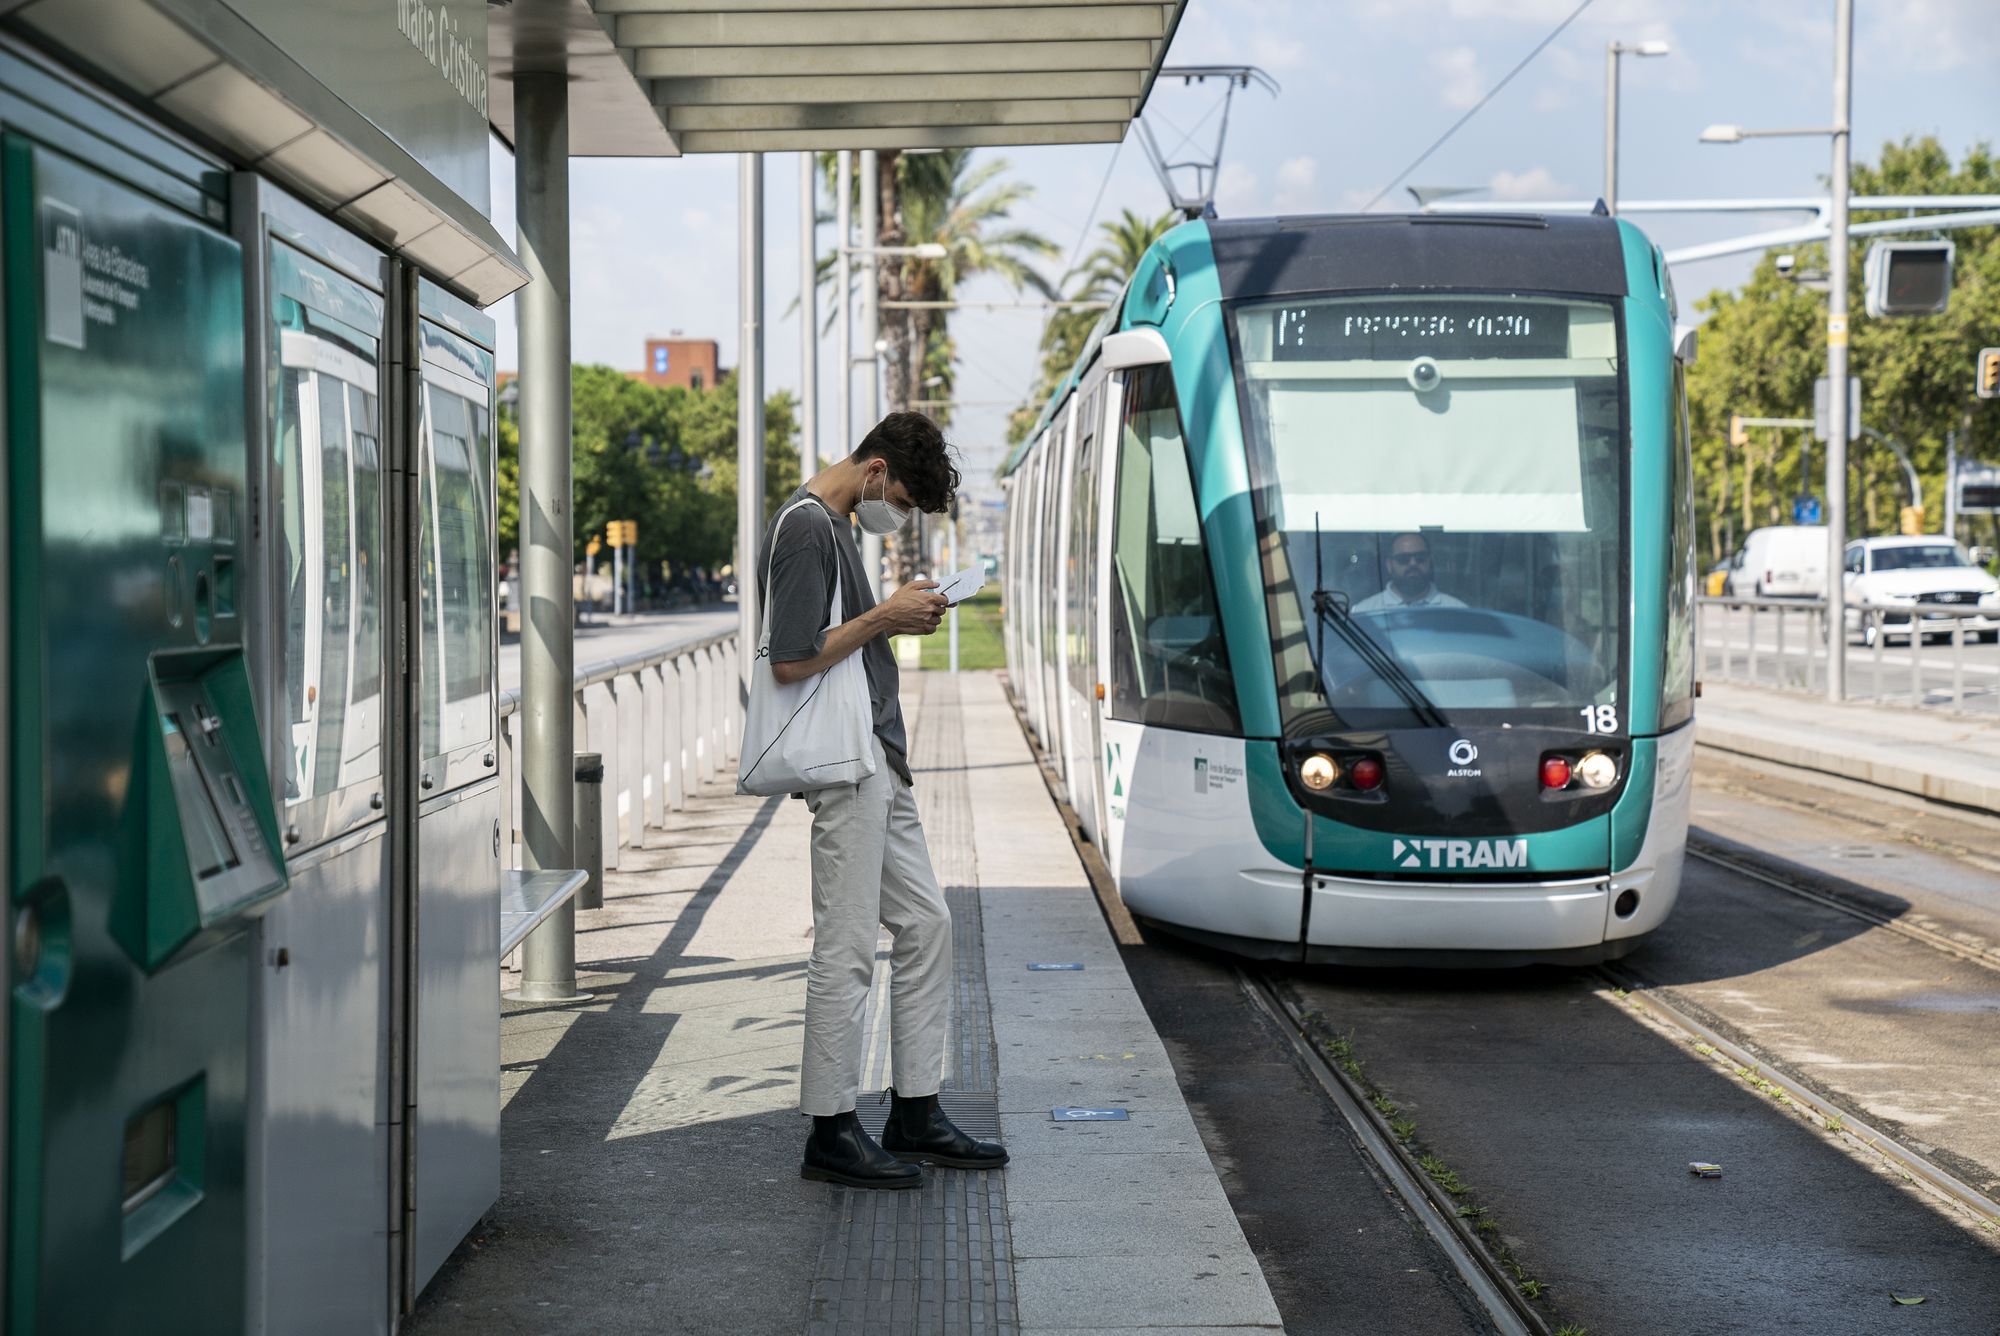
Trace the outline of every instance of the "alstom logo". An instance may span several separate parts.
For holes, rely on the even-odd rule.
[[[1393,841],[1392,858],[1401,869],[1527,868],[1527,841],[1523,839],[1420,839],[1406,840],[1398,838]]]

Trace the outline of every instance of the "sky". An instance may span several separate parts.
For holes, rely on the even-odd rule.
[[[1834,0],[1597,0],[1403,184],[1482,188],[1471,200],[1591,199],[1603,194],[1605,43],[1666,40],[1671,55],[1622,61],[1619,195],[1624,199],[1806,195],[1823,191],[1831,156],[1826,138],[1755,140],[1728,146],[1698,144],[1701,129],[1718,121],[1757,129],[1830,124]],[[1578,0],[1190,0],[1165,64],[1256,64],[1280,84],[1280,92],[1238,91],[1231,110],[1215,206],[1222,217],[1360,210],[1574,9]],[[739,362],[737,159],[729,156],[575,161],[571,172],[574,360],[637,369],[647,336],[714,337],[726,367]],[[1873,161],[1885,141],[1935,134],[1955,158],[1977,142],[2000,143],[2000,15],[1993,0],[1858,0],[1852,118],[1856,160]],[[1050,238],[1063,255],[1045,268],[1051,280],[1097,243],[1096,224],[1128,207],[1152,217],[1168,204],[1134,133],[1121,145],[989,149],[1035,190],[1013,220]],[[952,322],[960,353],[953,437],[976,493],[1005,455],[1006,413],[1033,385],[1041,311],[959,311]],[[767,387],[798,389],[801,359],[799,154],[765,155]],[[1219,120],[1217,88],[1161,78],[1143,114],[1164,146],[1208,147]],[[1641,224],[1668,249],[1799,222],[1798,215],[1646,217]],[[1679,266],[1675,281],[1683,300],[1743,281],[1754,256]],[[851,438],[835,424],[835,351],[818,339],[821,454],[841,454]],[[494,143],[493,217],[503,236],[514,236],[512,158]],[[498,304],[501,367],[516,365],[512,300]],[[979,280],[960,292],[965,301],[1014,298],[998,280]],[[1400,186],[1375,211],[1411,208]],[[833,244],[830,224],[818,230],[821,250]]]

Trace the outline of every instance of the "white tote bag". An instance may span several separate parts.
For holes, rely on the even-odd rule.
[[[790,794],[858,782],[874,773],[873,706],[859,650],[820,673],[787,685],[777,682],[770,658],[771,620],[768,564],[759,644],[752,665],[737,792],[763,796]],[[804,496],[781,511],[773,521],[772,558],[774,562],[783,522],[800,507],[819,508],[814,499]],[[836,578],[828,618],[829,632],[845,619],[836,551]]]

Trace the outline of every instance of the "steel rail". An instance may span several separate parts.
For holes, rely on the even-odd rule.
[[[1499,1264],[1460,1217],[1452,1200],[1424,1173],[1401,1142],[1397,1140],[1356,1084],[1318,1050],[1296,1005],[1265,977],[1237,968],[1238,983],[1251,1004],[1276,1024],[1341,1116],[1370,1161],[1443,1254],[1503,1336],[1550,1336],[1552,1330],[1543,1315],[1512,1285]]]
[[[1745,1069],[1776,1086],[1823,1125],[1861,1147],[1881,1155],[1934,1192],[1980,1216],[1982,1220],[2000,1226],[2000,1203],[1856,1114],[1804,1085],[1771,1059],[1758,1056],[1724,1036],[1671,1001],[1672,994],[1662,986],[1649,984],[1616,965],[1603,965],[1596,968],[1599,976],[1643,1002],[1645,1010],[1717,1051],[1741,1069]]]
[[[1971,946],[1915,924],[1911,924],[1850,899],[1837,892],[1810,886],[1721,851],[1699,845],[1690,839],[1686,854],[1740,876],[1757,881],[1811,902],[1885,929],[1945,954],[2000,971],[2000,950]]]

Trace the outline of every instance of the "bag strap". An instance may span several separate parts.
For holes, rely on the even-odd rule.
[[[773,520],[770,553],[768,558],[761,623],[762,638],[768,642],[771,624],[771,601],[770,595],[781,525],[792,512],[810,504],[826,517],[836,544],[835,557],[835,587],[833,599],[829,609],[829,629],[844,620],[844,601],[842,595],[842,573],[833,516],[814,495],[807,493],[784,507]]]

